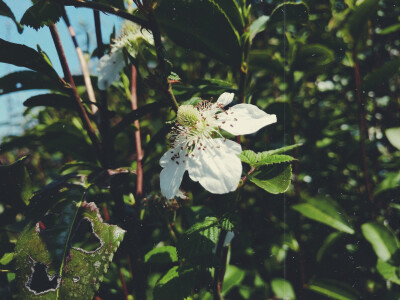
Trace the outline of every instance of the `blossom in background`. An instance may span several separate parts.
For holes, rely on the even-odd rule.
[[[234,93],[223,93],[218,99],[216,103],[205,101],[200,102],[197,106],[187,105],[180,106],[177,116],[177,121],[170,134],[171,149],[164,154],[160,160],[160,164],[163,169],[160,175],[160,184],[162,194],[169,199],[176,196],[184,174],[187,169],[191,179],[198,182],[207,190],[212,193],[221,194],[233,191],[237,188],[242,174],[242,165],[238,156],[242,150],[240,144],[224,138],[219,131],[222,129],[234,135],[241,135],[254,133],[263,127],[276,122],[276,116],[268,114],[254,105],[248,104],[238,104],[226,110],[223,108],[232,102]]]
[[[122,30],[123,34],[113,41],[110,53],[105,55],[100,59],[97,70],[98,74],[98,88],[105,91],[113,82],[119,79],[119,74],[125,64],[124,60],[123,49],[126,49],[129,54],[135,58],[139,50],[140,41],[144,41],[152,45],[154,44],[153,36],[148,30],[139,28],[141,27],[136,24],[130,22],[128,25],[124,25]]]

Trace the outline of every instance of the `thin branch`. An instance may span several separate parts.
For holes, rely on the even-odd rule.
[[[56,25],[54,23],[49,26],[52,37],[57,51],[64,74],[64,76],[71,87],[71,92],[75,100],[77,106],[78,112],[84,127],[88,134],[97,153],[100,155],[102,151],[100,142],[99,141],[90,122],[89,118],[85,109],[82,103],[76,88],[73,78],[71,74],[61,42]]]
[[[73,42],[78,58],[81,68],[88,96],[88,98],[91,102],[91,109],[92,113],[96,113],[98,107],[94,104],[97,103],[95,96],[94,90],[91,82],[89,70],[85,59],[82,51],[77,41],[75,32],[72,26],[71,25],[65,9],[64,10],[63,18],[67,26]]]
[[[109,13],[115,15],[133,22],[136,23],[145,28],[149,28],[149,23],[145,20],[142,19],[123,10],[107,5],[104,4],[91,1],[79,0],[53,0],[65,6],[83,7],[92,9],[106,13]]]
[[[359,125],[360,137],[361,155],[363,171],[364,178],[366,189],[367,195],[370,203],[373,205],[374,201],[370,182],[367,164],[367,157],[365,145],[366,121],[365,123],[366,118],[364,104],[361,94],[361,79],[359,67],[355,45],[353,51],[354,70],[356,90],[356,96],[358,105]],[[373,209],[372,214],[374,215]]]
[[[136,149],[137,161],[137,168],[136,172],[137,176],[136,195],[139,199],[143,193],[143,179],[142,158],[143,158],[141,142],[140,125],[139,121],[137,118],[134,122],[134,126],[137,128],[134,134],[135,138]],[[137,72],[136,68],[132,63],[131,70],[131,103],[132,111],[138,110],[137,93]]]

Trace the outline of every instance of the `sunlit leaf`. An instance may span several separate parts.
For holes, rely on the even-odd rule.
[[[250,26],[249,33],[250,31],[250,40],[253,40],[256,35],[261,32],[265,30],[267,22],[269,18],[270,17],[263,15],[265,16],[261,16],[255,20],[254,20]]]
[[[175,247],[171,246],[162,246],[164,247],[159,247],[155,248],[148,252],[145,256],[145,261],[146,263],[155,264],[160,264],[173,263],[178,261],[177,251]]]
[[[239,285],[241,283],[245,276],[245,271],[233,265],[228,265],[226,271],[224,278],[222,289],[222,294],[225,295],[234,287]]]
[[[317,280],[312,280],[307,286],[307,288],[313,291],[328,297],[332,299],[343,300],[355,300],[360,299],[360,295],[350,286],[341,282],[334,280],[325,280],[319,279]]]
[[[395,266],[390,264],[389,263],[382,260],[383,259],[378,259],[376,267],[378,271],[382,276],[384,278],[399,285],[400,285],[399,270],[399,266]]]
[[[350,234],[354,234],[354,230],[349,223],[345,212],[336,201],[326,198],[316,198],[306,197],[306,203],[297,204],[292,206],[292,208],[300,213],[304,216],[311,219],[316,221],[327,225],[336,229]]]
[[[395,127],[397,128],[391,128],[386,130],[386,135],[390,143],[399,150],[400,150],[400,127]]]
[[[364,224],[361,226],[362,232],[364,236],[372,246],[376,254],[381,260],[386,261],[390,259],[399,249],[399,242],[396,236],[392,232],[389,228],[378,222],[370,222]]]
[[[276,297],[280,299],[291,300],[297,299],[296,298],[296,297],[292,286],[290,282],[286,280],[280,278],[276,278],[271,281],[271,287]]]
[[[380,182],[379,182],[374,191],[374,194],[378,194],[385,191],[392,189],[396,189],[400,188],[400,172],[389,172],[384,175],[386,177]]]

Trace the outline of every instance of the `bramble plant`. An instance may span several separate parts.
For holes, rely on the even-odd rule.
[[[0,148],[0,299],[336,299],[400,299],[399,205],[400,178],[399,25],[400,4],[396,1],[360,0],[288,1],[218,0],[35,0],[19,21],[5,0],[0,0],[0,17],[14,23],[20,34],[28,29],[49,30],[63,73],[59,74],[39,44],[36,49],[0,38],[0,62],[25,68],[0,77],[0,96],[27,90],[42,90],[24,102],[27,118],[34,121],[18,136],[4,136]],[[96,45],[92,48],[88,34],[87,51],[82,50],[68,16],[72,8],[87,8],[94,25]],[[123,19],[121,29],[112,33],[108,41],[103,40],[102,14],[111,14]],[[71,56],[77,54],[81,75],[71,74]],[[71,38],[77,53],[66,53],[63,46]],[[71,36],[61,36],[57,30],[64,22]]]

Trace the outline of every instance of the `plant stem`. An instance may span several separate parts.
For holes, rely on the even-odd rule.
[[[162,43],[161,38],[161,34],[152,8],[150,8],[147,13],[148,13],[148,17],[150,28],[153,35],[156,53],[157,53],[158,67],[161,73],[161,89],[172,105],[172,108],[177,112],[179,105],[172,91],[172,87],[168,79],[169,74],[167,74],[167,64],[165,58],[165,50]]]
[[[366,121],[366,115],[364,106],[365,104],[362,98],[361,93],[361,79],[358,60],[357,57],[356,47],[354,45],[353,54],[354,70],[356,90],[356,97],[358,105],[359,127],[362,164],[364,179],[366,188],[367,196],[371,205],[375,204],[373,199],[367,164],[367,157],[365,145]],[[372,209],[372,214],[374,217],[374,213]]]
[[[78,93],[72,76],[65,55],[56,25],[54,23],[49,26],[52,37],[57,51],[64,74],[64,76],[71,87],[71,94],[75,100],[79,116],[88,135],[98,155],[100,155],[102,151],[101,145],[97,137],[91,124],[85,108],[84,108]]]
[[[227,263],[228,254],[229,246],[224,247],[224,242],[227,234],[227,230],[221,229],[217,244],[216,254],[217,262],[215,268],[213,284],[213,300],[223,300],[222,293],[222,287],[226,269]]]
[[[54,0],[57,2],[65,6],[83,7],[88,8],[90,8],[99,11],[112,14],[136,23],[145,28],[149,28],[149,25],[147,21],[142,19],[123,10],[107,5],[101,3],[93,2],[95,1],[75,0]]]
[[[141,142],[140,125],[139,120],[135,120],[134,125],[136,128],[135,134],[135,139],[137,159],[137,169],[136,173],[137,177],[136,192],[136,196],[139,198],[143,195],[143,180],[142,157],[143,159]],[[131,70],[131,103],[132,111],[138,110],[137,95],[137,72],[136,68],[132,63]]]
[[[91,107],[91,109],[92,113],[96,113],[98,107],[94,104],[97,102],[95,96],[94,90],[91,82],[89,70],[85,59],[82,51],[78,44],[76,37],[75,31],[74,30],[70,23],[69,19],[66,13],[65,8],[64,11],[63,18],[67,26],[74,45],[82,71],[83,77],[85,83],[86,89],[88,95],[88,99],[92,102]]]

